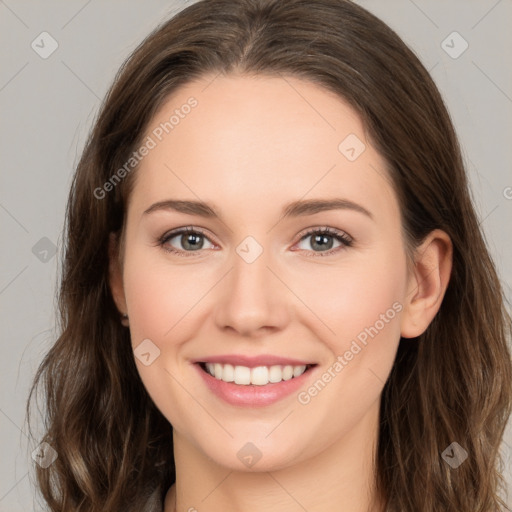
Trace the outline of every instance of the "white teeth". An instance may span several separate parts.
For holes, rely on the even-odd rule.
[[[222,368],[222,373],[220,377],[218,377],[226,382],[233,382],[235,379],[234,374],[235,376],[234,368],[232,365],[228,364],[224,365],[225,366],[220,365]]]
[[[269,381],[272,383],[276,383],[281,381],[282,379],[282,367],[280,366],[271,366],[269,370]]]
[[[268,367],[262,366],[251,368],[243,366],[235,366],[228,364],[210,363],[206,363],[206,368],[209,374],[217,379],[227,382],[233,382],[239,385],[266,385],[270,383],[276,383],[298,377],[304,373],[306,369],[306,365],[295,366],[287,365],[284,366],[276,365]]]
[[[268,367],[262,366],[260,367],[255,367],[251,369],[251,383],[254,385],[265,385],[269,383],[269,372]]]
[[[235,366],[234,371],[234,381],[236,384],[245,385],[249,385],[251,382],[251,369],[247,367],[239,366]]]
[[[297,366],[293,367],[293,377],[297,377],[301,375],[305,371],[305,367],[303,366]]]
[[[293,376],[294,372],[294,368],[292,366],[288,365],[286,366],[285,366],[282,373],[283,377],[283,380],[290,380]]]

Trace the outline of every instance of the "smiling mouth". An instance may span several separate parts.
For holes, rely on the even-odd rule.
[[[227,364],[199,362],[198,363],[202,370],[214,378],[229,383],[247,386],[251,385],[258,386],[262,386],[270,384],[274,384],[300,377],[317,364],[312,364],[295,366],[291,365],[279,365],[251,367]]]

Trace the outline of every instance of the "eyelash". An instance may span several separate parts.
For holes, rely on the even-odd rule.
[[[347,247],[351,247],[353,243],[353,239],[347,235],[347,234],[329,227],[324,227],[320,228],[312,228],[301,234],[299,242],[303,239],[315,234],[332,236],[342,244],[341,246],[333,248],[327,251],[316,252],[312,255],[308,254],[307,257],[320,257],[329,256]],[[208,239],[210,238],[201,229],[190,226],[178,229],[164,234],[158,241],[158,245],[161,246],[164,251],[184,257],[193,257],[195,251],[184,251],[173,248],[166,245],[168,241],[177,236],[185,234],[198,234]]]

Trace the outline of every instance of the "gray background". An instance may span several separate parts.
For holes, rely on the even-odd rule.
[[[29,384],[36,368],[55,336],[55,291],[59,268],[65,204],[73,170],[94,117],[118,67],[136,46],[159,22],[184,6],[185,2],[152,0],[143,2],[125,1],[74,0],[65,2],[0,0],[0,113],[0,153],[1,157],[0,220],[2,246],[0,268],[0,294],[2,339],[0,365],[0,511],[12,512],[38,510],[31,485],[31,453],[35,446],[28,442],[24,411]],[[360,4],[388,23],[418,55],[435,80],[444,97],[460,138],[477,209],[493,256],[497,264],[509,301],[512,297],[512,245],[510,231],[512,216],[512,114],[512,66],[505,56],[510,55],[512,0],[357,0]],[[47,31],[59,43],[56,51],[44,60],[31,46],[33,40],[42,47],[40,33]],[[503,448],[507,456],[507,479],[512,484],[512,431],[509,427]],[[446,38],[456,30],[469,45],[466,51],[456,58],[465,43],[458,36]],[[50,40],[46,38],[42,51],[50,49]]]

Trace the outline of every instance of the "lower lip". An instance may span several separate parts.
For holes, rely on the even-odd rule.
[[[270,405],[290,395],[303,386],[315,367],[311,367],[300,376],[284,381],[277,383],[270,383],[266,385],[239,385],[232,383],[228,383],[215,378],[201,368],[200,364],[194,364],[209,389],[220,398],[232,405],[239,406],[258,407]]]

